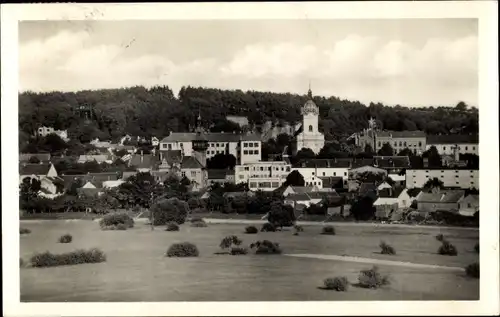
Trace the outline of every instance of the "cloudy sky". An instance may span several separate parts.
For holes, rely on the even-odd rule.
[[[367,103],[372,101],[411,106],[432,105],[454,105],[460,100],[477,107],[478,91],[478,41],[477,19],[355,20],[291,20],[101,21],[50,21],[24,22],[19,23],[19,62],[21,91],[74,91],[86,89],[112,88],[139,85],[168,85],[176,92],[184,85],[247,90],[255,90],[306,94],[310,80],[315,95],[336,96]]]

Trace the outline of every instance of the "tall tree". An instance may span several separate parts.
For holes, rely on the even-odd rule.
[[[287,175],[286,180],[284,184],[284,186],[297,186],[301,187],[305,185],[305,181],[304,178],[300,172],[296,170],[293,171]]]
[[[382,146],[382,147],[378,152],[379,155],[384,156],[393,156],[394,152],[392,146],[388,143],[384,143]]]

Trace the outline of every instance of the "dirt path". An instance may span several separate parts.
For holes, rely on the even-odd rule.
[[[423,264],[408,262],[375,259],[371,258],[366,258],[346,256],[331,255],[319,254],[285,254],[285,256],[308,258],[327,260],[362,263],[366,263],[376,265],[386,265],[395,266],[416,268],[427,269],[440,269],[454,271],[462,271],[465,269],[458,267],[441,266],[435,265]]]

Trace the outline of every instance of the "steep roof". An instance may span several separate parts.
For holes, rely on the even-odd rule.
[[[19,175],[47,175],[50,169],[51,165],[52,164],[20,164],[19,167]]]
[[[413,198],[420,194],[420,193],[422,190],[418,188],[410,188],[412,189],[408,189],[407,192],[410,197]]]
[[[78,161],[80,162],[95,161],[101,163],[111,159],[110,155],[101,154],[99,155],[80,155]]]
[[[377,137],[383,137],[402,138],[417,138],[426,137],[426,135],[424,131],[379,131],[381,132],[377,132]]]
[[[39,161],[43,162],[47,162],[50,161],[51,157],[51,154],[49,153],[27,153],[29,154],[23,153],[25,154],[19,154],[19,161],[22,162],[29,162],[29,161],[31,157],[35,157],[39,159]]]
[[[181,165],[181,169],[199,169],[203,168],[202,164],[195,158],[191,156],[184,156]]]
[[[129,166],[133,166],[137,168],[153,168],[158,163],[158,159],[156,156],[149,154],[143,154],[145,155],[138,154],[134,154],[130,160],[129,161]]]
[[[380,156],[374,156],[375,164],[380,168],[406,168],[410,167],[410,161],[408,156],[386,156],[388,157]]]
[[[308,186],[290,186],[294,192],[295,194],[302,193],[309,193],[314,191],[318,189],[316,187]]]
[[[420,202],[440,202],[442,197],[442,194],[438,193],[432,193],[422,192],[420,196],[418,197],[417,201]]]
[[[465,192],[466,191],[460,190],[453,190],[451,191],[445,191],[441,200],[441,202],[446,203],[455,203],[457,202],[464,196]]]
[[[470,134],[472,135],[464,134],[460,135],[456,134],[457,135],[428,135],[427,138],[426,143],[430,145],[437,144],[478,144],[479,142],[479,135],[477,134]]]
[[[350,161],[331,159],[302,159],[293,167],[312,168],[349,168],[350,164],[351,164]]]
[[[97,197],[100,191],[102,190],[99,188],[78,188],[77,190],[78,194],[88,197]]]
[[[296,194],[291,194],[286,197],[285,200],[302,201],[307,201],[311,200],[311,196],[310,198],[308,194],[307,196],[307,193],[294,193]]]
[[[332,188],[337,185],[341,184],[343,187],[343,178],[341,177],[318,177],[322,182],[322,187],[325,188]]]
[[[383,189],[378,191],[378,196],[382,198],[398,198],[404,189],[405,188],[397,187],[393,189],[385,188]]]

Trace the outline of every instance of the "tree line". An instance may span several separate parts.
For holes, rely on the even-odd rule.
[[[95,138],[116,140],[125,134],[148,137],[153,136],[164,137],[171,131],[178,132],[187,131],[195,126],[197,114],[201,114],[202,126],[213,131],[232,131],[240,129],[237,125],[226,120],[227,115],[247,116],[251,126],[256,129],[264,122],[271,120],[278,125],[293,124],[301,121],[300,107],[307,101],[307,96],[298,94],[218,89],[199,87],[182,87],[177,97],[167,85],[148,88],[138,86],[127,88],[92,90],[73,92],[49,92],[45,93],[23,92],[19,94],[19,123],[20,143],[25,144],[34,133],[38,127],[44,125],[68,131],[70,137],[86,143]],[[315,96],[314,101],[320,109],[320,128],[324,133],[327,140],[340,139],[369,126],[367,122],[370,117],[376,118],[378,126],[383,129],[399,131],[406,130],[422,130],[429,134],[478,133],[478,110],[461,102],[454,107],[438,107],[410,108],[399,106],[390,107],[380,103],[365,104],[336,97]],[[91,109],[89,117],[90,122],[84,125],[85,117],[80,110],[82,106]]]

